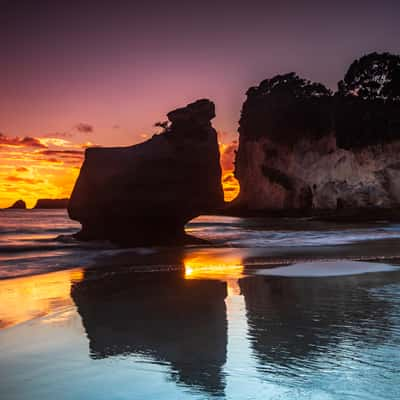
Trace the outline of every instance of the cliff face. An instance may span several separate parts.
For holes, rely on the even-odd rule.
[[[87,149],[84,162],[70,199],[68,209],[70,217],[82,223],[82,230],[77,236],[83,240],[98,239],[108,239],[123,244],[159,244],[174,243],[184,239],[184,225],[191,219],[201,214],[215,210],[223,204],[223,194],[221,184],[221,171],[219,163],[219,152],[216,132],[211,125],[211,119],[215,117],[214,104],[207,100],[200,100],[183,108],[172,111],[168,115],[169,122],[164,132],[143,143],[129,147],[109,148],[93,148]]]
[[[298,94],[291,90],[272,90],[262,85],[249,90],[247,99],[243,107],[239,131],[240,137],[236,163],[236,173],[241,189],[237,204],[248,209],[334,209],[338,208],[395,207],[400,205],[400,117],[400,106],[393,103],[341,97],[319,92]]]

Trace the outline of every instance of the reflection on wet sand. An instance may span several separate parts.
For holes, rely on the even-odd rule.
[[[211,396],[228,395],[237,376],[251,379],[252,384],[259,382],[254,377],[279,385],[290,384],[293,376],[309,377],[319,373],[321,366],[341,373],[347,369],[342,364],[343,358],[353,359],[369,353],[390,339],[393,327],[400,326],[393,319],[393,299],[377,295],[376,290],[400,280],[400,271],[351,276],[320,278],[284,278],[246,275],[255,269],[240,252],[223,249],[192,249],[182,252],[170,250],[166,252],[118,253],[112,257],[102,258],[97,268],[66,271],[26,278],[0,281],[0,318],[4,327],[50,313],[65,306],[75,314],[75,308],[80,316],[89,342],[88,357],[83,349],[88,345],[84,342],[79,354],[100,369],[105,367],[100,361],[115,356],[116,371],[126,358],[131,358],[133,364],[142,363],[166,367],[162,374],[183,388]],[[385,362],[374,360],[379,374],[385,366]],[[148,374],[158,374],[150,366]],[[367,358],[364,365],[371,366]]]
[[[231,261],[227,260],[225,264],[222,264],[217,260],[210,258],[197,257],[189,258],[185,259],[184,263],[185,269],[185,279],[219,279],[224,280],[231,277],[237,278],[243,275],[243,266],[240,260],[235,260],[237,259]]]
[[[220,249],[201,249],[187,253],[184,259],[184,263],[185,279],[211,279],[223,281],[227,284],[227,290],[228,296],[240,294],[240,289],[238,285],[238,279],[244,276],[243,272],[244,268],[241,257],[239,252],[233,252]]]
[[[83,280],[72,287],[72,294],[90,342],[90,356],[95,359],[116,356],[124,356],[135,354],[151,358],[159,363],[167,363],[171,370],[171,377],[179,383],[208,393],[217,394],[223,393],[225,384],[222,368],[226,360],[227,326],[225,303],[226,286],[223,282],[207,280],[185,280],[182,271],[147,273],[117,274],[100,280],[97,275],[93,280],[90,271],[86,271]]]
[[[391,326],[390,314],[393,303],[372,294],[371,290],[396,281],[400,277],[399,272],[385,272],[387,273],[319,279],[301,278],[254,277],[241,279],[239,283],[245,299],[250,342],[261,369],[269,373],[282,373],[282,367],[294,371],[298,368],[312,367],[312,363],[330,352],[340,357],[335,351],[339,343],[347,343],[353,355],[355,348],[361,349],[380,344],[389,338]]]
[[[0,280],[0,328],[7,328],[20,323],[48,315],[57,309],[73,305],[73,302],[70,296],[71,285],[81,280],[83,276],[83,269],[73,269],[75,270],[62,271],[49,274],[40,275],[7,280]]]

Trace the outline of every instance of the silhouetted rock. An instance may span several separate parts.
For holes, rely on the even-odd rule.
[[[12,209],[26,209],[26,205],[25,201],[21,200],[17,200],[14,204],[7,208]]]
[[[97,239],[109,239],[115,242],[128,245],[145,244],[174,244],[185,241],[184,226],[188,221],[201,214],[213,211],[223,204],[223,193],[221,183],[221,171],[219,163],[219,151],[216,132],[212,127],[210,121],[215,115],[214,104],[207,100],[200,100],[185,107],[172,111],[168,114],[169,124],[164,124],[164,132],[143,143],[129,147],[101,148],[87,148],[84,162],[70,199],[68,210],[71,218],[82,223],[82,229],[77,237],[84,240]]]
[[[236,173],[241,189],[235,205],[249,210],[336,209],[394,208],[400,206],[400,112],[400,104],[392,100],[372,99],[367,100],[354,96],[333,96],[322,85],[306,81],[293,74],[287,74],[264,81],[257,87],[249,89],[242,111],[239,130],[240,138],[236,161]]]
[[[66,209],[68,206],[69,199],[67,198],[63,198],[65,199],[41,199],[37,200],[37,202],[34,208],[37,209]]]
[[[224,301],[227,294],[225,282],[202,280],[184,280],[182,272],[123,273],[105,274],[100,278],[98,272],[87,270],[83,280],[73,286],[71,293],[80,315],[89,340],[90,356],[94,359],[99,359],[116,356],[140,355],[169,367],[172,379],[191,388],[218,395],[223,394],[225,386],[223,367],[226,361],[227,331],[226,306]]]

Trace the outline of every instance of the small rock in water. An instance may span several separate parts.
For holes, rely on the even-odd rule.
[[[11,209],[26,209],[26,205],[25,201],[21,200],[17,200],[13,205],[8,208]]]

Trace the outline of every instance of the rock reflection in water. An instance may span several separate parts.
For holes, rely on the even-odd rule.
[[[388,273],[374,274],[346,277],[314,279],[304,278],[280,278],[270,277],[242,278],[239,283],[241,291],[245,298],[248,326],[248,336],[260,369],[269,373],[283,373],[282,369],[291,374],[304,369],[315,369],[320,358],[332,354],[332,362],[337,362],[340,357],[346,357],[346,350],[340,354],[336,353],[338,346],[345,344],[351,358],[359,351],[361,355],[364,348],[381,344],[391,336],[391,324],[390,315],[392,304],[385,300],[372,294],[370,289],[392,282],[394,276],[399,276],[398,271]]]
[[[255,270],[247,267],[247,261],[236,257],[229,258],[222,252],[207,251],[203,249],[162,257],[175,268],[171,271],[154,268],[149,272],[140,272],[122,268],[107,272],[96,270],[86,270],[82,280],[73,285],[72,294],[89,340],[90,357],[95,360],[111,357],[132,358],[133,362],[143,361],[165,366],[168,376],[180,386],[211,396],[229,396],[233,389],[247,395],[266,383],[270,389],[282,390],[291,386],[320,385],[321,390],[332,381],[340,380],[346,386],[346,393],[352,393],[352,378],[359,380],[357,390],[368,386],[367,381],[371,379],[392,379],[394,375],[387,367],[386,358],[391,345],[397,328],[395,304],[391,298],[379,295],[381,289],[399,281],[400,271],[336,277],[300,278],[249,276]],[[161,266],[160,255],[148,254],[138,258],[138,265],[144,265]],[[251,377],[252,385],[238,384]],[[122,255],[119,265],[127,258]],[[351,372],[360,369],[360,374]]]
[[[226,361],[227,327],[225,300],[226,294],[226,284],[218,281],[204,280],[185,280],[183,271],[150,273],[120,273],[100,279],[96,276],[92,279],[96,272],[86,271],[84,279],[73,287],[72,295],[82,319],[90,344],[90,356],[95,359],[116,356],[127,356],[134,354],[150,357],[160,364],[169,364],[171,371],[171,377],[179,383],[212,394],[220,394],[224,393],[225,383],[222,368]]]

